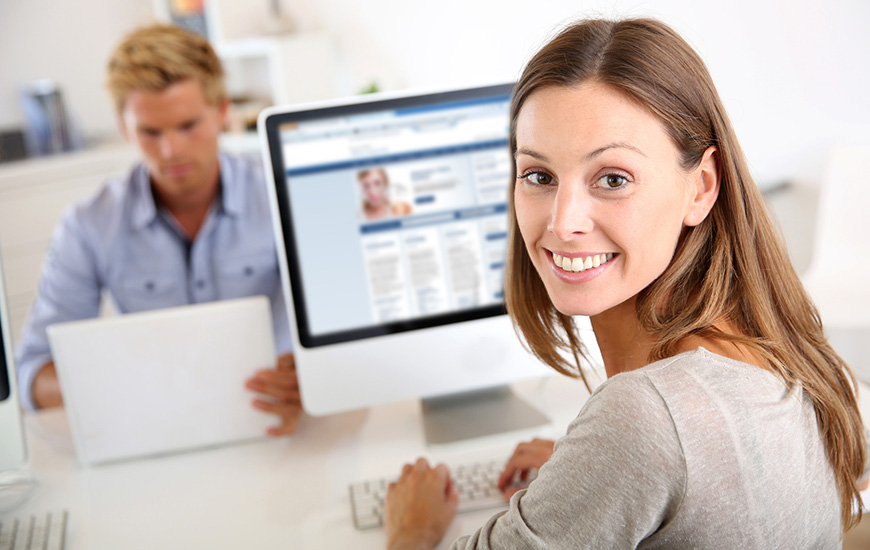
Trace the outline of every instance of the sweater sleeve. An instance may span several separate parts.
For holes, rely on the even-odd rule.
[[[528,489],[515,494],[507,511],[493,517],[473,535],[461,538],[452,545],[454,549],[634,548],[674,517],[680,505],[686,484],[686,466],[678,435],[665,403],[647,377],[641,374],[629,373],[615,376],[599,387],[570,426],[565,436],[557,442],[553,456],[541,469],[537,478]]]

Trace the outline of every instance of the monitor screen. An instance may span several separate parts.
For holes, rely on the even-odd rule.
[[[511,165],[508,143],[511,84],[428,93],[353,98],[321,105],[275,107],[262,112],[258,123],[272,193],[273,217],[294,340],[303,404],[313,414],[336,412],[394,400],[449,395],[549,373],[522,346],[504,310],[503,279],[508,236],[507,194]]]
[[[4,353],[0,355],[0,402],[6,401],[10,396],[10,376],[8,371],[10,364],[6,356],[4,348]],[[6,331],[4,326],[0,322],[0,341],[2,341]]]
[[[510,87],[506,85],[470,94],[431,96],[421,103],[420,97],[304,113],[276,126],[286,185],[278,188],[284,233],[294,294],[295,311],[302,345],[311,347],[501,314],[503,270],[507,236],[506,217],[506,188],[511,169],[507,143]]]

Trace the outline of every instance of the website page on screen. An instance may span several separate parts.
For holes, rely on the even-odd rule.
[[[312,335],[317,335],[493,305],[503,301],[503,273],[507,239],[506,196],[511,167],[507,144],[509,96],[482,99],[282,125],[280,130],[288,193],[309,325]]]

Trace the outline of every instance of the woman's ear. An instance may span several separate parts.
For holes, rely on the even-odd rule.
[[[713,206],[718,196],[720,185],[719,158],[718,150],[715,146],[711,146],[704,153],[698,167],[693,170],[690,177],[690,190],[692,196],[683,222],[685,226],[697,226],[706,218]]]

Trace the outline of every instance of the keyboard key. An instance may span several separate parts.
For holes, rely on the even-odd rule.
[[[67,520],[68,514],[66,510],[51,515],[51,522],[47,534],[47,538],[45,546],[45,550],[63,550],[65,545]]]

